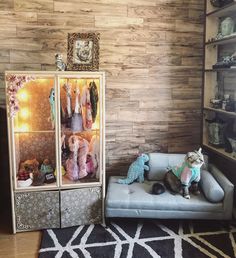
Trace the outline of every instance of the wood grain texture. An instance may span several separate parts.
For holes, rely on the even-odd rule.
[[[100,70],[106,72],[106,162],[108,174],[126,174],[130,162],[141,152],[159,151],[164,152],[186,152],[197,148],[200,143],[200,117],[202,74],[203,45],[203,18],[204,0],[90,0],[47,0],[43,1],[35,0],[9,0],[0,2],[0,105],[5,108],[4,81],[4,70],[54,70],[54,54],[58,52],[62,53],[66,61],[67,43],[67,34],[75,32],[99,32],[101,36],[100,43]]]

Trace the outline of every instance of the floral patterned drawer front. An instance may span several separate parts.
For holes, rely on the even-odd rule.
[[[15,197],[16,229],[18,231],[22,231],[35,230],[49,228],[55,228],[60,227],[59,199],[59,192],[53,191],[48,191],[44,192],[33,192],[15,193]]]
[[[80,189],[72,190],[61,191],[61,227],[68,227],[77,225],[94,224],[102,222],[102,191],[101,187],[94,187],[90,188],[84,188]]]

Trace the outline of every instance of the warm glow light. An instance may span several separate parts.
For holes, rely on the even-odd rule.
[[[94,124],[93,123],[92,129],[97,130],[95,129],[99,129],[99,122],[97,118]]]
[[[28,124],[24,123],[26,124],[21,124],[18,129],[20,132],[28,132],[29,131],[29,127]]]
[[[23,108],[19,111],[21,112],[19,113],[21,118],[24,119],[30,118],[29,117],[29,115],[30,113],[28,108]]]
[[[26,102],[28,100],[29,96],[27,91],[25,90],[21,90],[18,94],[18,99],[23,102]]]

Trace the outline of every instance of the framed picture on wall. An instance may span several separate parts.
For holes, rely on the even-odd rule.
[[[67,62],[67,70],[82,71],[94,71],[99,69],[99,44],[100,34],[98,33],[69,33],[68,35],[68,39]]]

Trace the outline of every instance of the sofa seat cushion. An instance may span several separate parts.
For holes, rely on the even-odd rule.
[[[155,182],[147,181],[141,184],[136,182],[130,185],[117,184],[117,180],[121,177],[110,177],[107,194],[106,201],[106,208],[129,209],[157,210],[183,211],[199,211],[203,212],[222,211],[222,203],[214,204],[206,200],[203,194],[196,196],[192,195],[190,200],[183,198],[180,194],[174,195],[171,194],[167,191],[160,195],[154,195],[150,194],[152,186]]]

